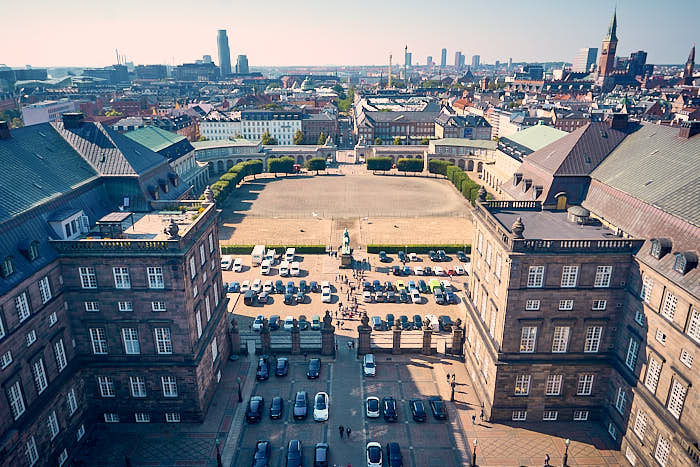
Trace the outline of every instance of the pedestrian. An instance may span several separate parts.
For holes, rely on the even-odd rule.
[[[352,428],[348,427],[346,429],[347,438],[349,439],[351,434],[351,429]]]
[[[455,379],[456,374],[452,374],[452,380],[454,383]]]
[[[480,418],[480,422],[483,421],[484,415],[483,407],[480,411],[479,418]]]
[[[343,437],[344,432],[344,428],[341,424],[339,427],[339,432],[341,440]]]
[[[475,421],[476,415],[474,414],[472,414],[471,418],[473,426],[474,424],[475,426]]]
[[[551,464],[549,464],[550,458],[549,454],[546,454],[545,459],[545,467],[547,467]]]
[[[449,384],[450,380],[450,375],[451,374],[447,373],[447,381]]]

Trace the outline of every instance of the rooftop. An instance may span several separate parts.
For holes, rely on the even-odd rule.
[[[489,140],[475,140],[463,138],[444,138],[442,139],[433,140],[430,142],[436,146],[455,146],[470,147],[494,150],[497,149],[498,143],[497,141]]]
[[[612,232],[598,223],[583,225],[573,223],[567,219],[567,211],[530,210],[513,208],[488,208],[489,211],[509,233],[513,233],[511,227],[519,216],[525,228],[523,235],[525,239],[562,240],[588,240],[617,239]]]
[[[186,139],[186,137],[175,133],[164,130],[154,126],[148,126],[123,134],[125,136],[150,149],[155,152],[158,152]]]
[[[259,145],[261,141],[256,141],[239,138],[233,139],[200,141],[194,142],[192,144],[196,150],[201,149],[206,149],[227,147],[242,146],[246,146],[251,147]]]
[[[534,152],[550,144],[568,134],[567,132],[545,125],[535,125],[533,126],[500,139],[505,143],[511,142],[524,147]]]

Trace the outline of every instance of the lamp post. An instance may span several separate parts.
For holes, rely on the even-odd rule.
[[[567,467],[568,457],[568,450],[570,443],[570,439],[567,438],[565,441],[565,447],[566,445],[565,452],[563,459],[563,467]]]
[[[223,466],[220,451],[220,441],[217,437],[216,442],[216,449],[217,463],[217,467],[221,467]]]
[[[243,401],[242,397],[241,386],[241,379],[239,375],[236,380],[237,384],[238,400],[239,403]]]
[[[476,466],[477,458],[476,452],[477,444],[478,444],[477,439],[474,439],[473,444],[472,467]]]

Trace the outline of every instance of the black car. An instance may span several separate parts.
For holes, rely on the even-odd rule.
[[[308,396],[306,391],[300,391],[296,393],[295,401],[293,409],[293,418],[296,420],[302,420],[307,418],[308,410]]]
[[[452,328],[453,323],[450,317],[446,315],[442,315],[438,318],[441,330],[446,331],[450,331]]]
[[[382,285],[380,281],[378,280],[374,280],[372,284],[373,291],[376,292],[382,291]]]
[[[288,305],[293,304],[294,302],[294,295],[290,293],[285,293],[284,298],[284,303]]]
[[[280,317],[277,315],[271,315],[269,321],[269,326],[270,330],[275,330],[279,329],[280,325]]]
[[[329,465],[328,456],[329,458],[329,445],[326,443],[317,443],[314,448],[314,462],[313,467],[328,467]]]
[[[389,291],[393,291],[394,289],[393,285],[391,281],[385,281],[384,286],[384,290],[388,292]]]
[[[399,295],[400,302],[403,303],[408,303],[410,300],[410,298],[406,290],[407,289],[402,289]]]
[[[390,262],[391,260],[387,255],[385,251],[380,251],[379,254],[379,258],[380,262]]]
[[[423,325],[421,316],[417,314],[413,316],[413,327],[416,329],[421,329]]]
[[[275,285],[275,292],[278,294],[282,294],[285,292],[285,288],[283,282],[280,280],[276,280]]]
[[[431,396],[429,400],[430,405],[434,418],[444,420],[448,417],[447,416],[446,409],[443,401],[440,397],[436,396]]]
[[[424,269],[424,274],[425,276],[429,276],[433,275],[433,272],[431,267],[430,266],[426,266]]]
[[[272,399],[270,409],[270,418],[275,420],[281,418],[283,411],[283,398],[277,396]]]
[[[387,443],[386,447],[388,463],[388,467],[402,467],[403,465],[402,460],[402,456],[399,444],[395,442]]]
[[[447,256],[445,251],[443,250],[438,250],[437,253],[439,260],[439,261],[444,262],[449,260],[449,258]]]
[[[405,315],[400,315],[399,320],[401,324],[401,329],[403,330],[407,330],[411,329],[412,326],[408,319],[409,318]]]
[[[320,287],[317,282],[317,281],[311,281],[310,284],[310,291],[316,293],[320,291]]]
[[[382,404],[381,404],[383,416],[385,421],[392,422],[397,421],[398,417],[396,405],[396,400],[392,397],[386,397],[382,399]]]
[[[317,379],[320,373],[321,361],[319,358],[313,358],[309,360],[307,372],[307,378],[312,379]]]
[[[268,357],[264,356],[259,359],[256,375],[256,380],[261,381],[269,379],[269,361]]]
[[[364,281],[363,284],[363,291],[370,291],[370,293],[373,289],[372,290],[372,285],[370,282],[366,281]]]
[[[423,401],[421,399],[413,398],[415,399],[410,399],[409,404],[412,415],[414,421],[419,422],[425,422],[427,417]]]
[[[456,255],[459,261],[463,263],[467,262],[467,258],[466,254],[462,251],[457,251]]]
[[[257,441],[253,460],[252,465],[254,467],[267,467],[270,460],[271,454],[271,442],[268,440],[260,440],[262,441]]]
[[[388,314],[387,313],[386,318],[387,327],[392,327],[394,326],[395,318],[393,314]]]
[[[437,254],[432,250],[430,250],[428,254],[431,261],[439,261]]]
[[[405,252],[400,250],[399,252],[398,250],[398,257],[401,262],[406,262],[406,257]]]
[[[286,285],[285,292],[286,293],[293,294],[295,290],[295,287],[293,281],[288,281]]]
[[[304,330],[308,329],[310,325],[305,315],[300,315],[299,318],[298,323],[299,329],[303,331]]]
[[[394,276],[401,276],[401,268],[398,266],[393,266],[392,268],[392,272]]]
[[[264,406],[264,398],[261,396],[252,396],[249,401],[248,408],[246,414],[246,420],[250,423],[256,422],[261,420],[263,412]]]
[[[300,467],[303,465],[302,452],[302,443],[298,440],[290,440],[287,451],[287,462],[286,467]]]
[[[285,357],[280,357],[282,358],[278,358],[275,370],[275,375],[279,377],[288,375],[289,364],[289,360]]]

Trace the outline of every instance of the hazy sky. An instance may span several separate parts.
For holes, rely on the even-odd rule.
[[[12,66],[103,66],[115,63],[115,48],[136,64],[190,62],[209,53],[218,64],[216,41],[217,29],[227,29],[233,63],[237,54],[247,54],[251,65],[271,65],[384,64],[392,52],[395,63],[403,64],[403,47],[408,44],[414,63],[425,64],[427,54],[439,63],[441,47],[447,47],[448,63],[453,63],[455,50],[461,50],[468,58],[479,53],[483,64],[512,57],[514,61],[571,61],[579,47],[599,47],[616,4],[618,13],[618,55],[625,55],[640,49],[648,51],[648,63],[683,63],[692,44],[699,39],[700,0],[348,0],[258,0],[0,0],[3,19],[0,46],[0,62]]]

